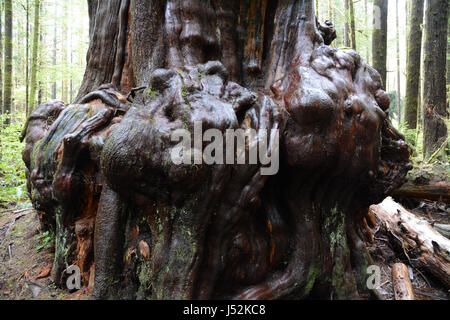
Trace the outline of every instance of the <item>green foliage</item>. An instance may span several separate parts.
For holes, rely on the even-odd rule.
[[[36,247],[36,251],[39,252],[43,249],[47,249],[51,248],[55,238],[54,234],[49,232],[50,231],[47,231],[42,234],[37,236],[36,235],[36,240],[38,240],[40,241],[40,245]]]
[[[26,189],[25,166],[22,160],[22,156],[21,154],[24,147],[24,143],[20,143],[19,139],[22,128],[22,123],[15,123],[1,128],[0,129],[0,203],[5,203],[16,204],[28,201]],[[4,123],[5,119],[8,115],[0,115],[0,123]]]

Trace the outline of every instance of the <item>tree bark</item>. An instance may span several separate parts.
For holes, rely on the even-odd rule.
[[[26,96],[26,106],[25,108],[26,116],[29,116],[30,112],[29,107],[29,28],[29,12],[30,8],[29,4],[29,0],[27,0],[26,3],[26,52],[25,71],[26,75],[25,76]]]
[[[409,275],[408,269],[405,264],[401,263],[395,263],[392,268],[392,277],[393,281],[394,293],[395,300],[414,300],[414,293],[412,285],[410,280]]]
[[[3,112],[4,106],[3,101],[4,103],[3,94],[3,71],[4,67],[3,52],[3,34],[2,30],[3,30],[2,24],[3,18],[3,5],[1,5],[0,8],[0,114],[4,113]]]
[[[370,257],[361,242],[359,231],[370,203],[380,201],[403,183],[410,168],[409,150],[401,135],[390,124],[385,112],[389,105],[389,97],[381,88],[381,76],[352,50],[341,51],[328,46],[336,36],[332,23],[317,24],[313,0],[266,1],[185,1],[112,0],[107,2],[90,0],[90,40],[84,79],[75,104],[64,107],[62,102],[52,101],[39,107],[29,119],[23,158],[27,166],[28,187],[33,204],[42,213],[41,224],[55,232],[55,258],[52,275],[57,284],[64,283],[64,271],[70,263],[80,266],[84,286],[92,288],[93,298],[154,299],[269,299],[317,297],[338,299],[369,298],[371,293],[365,285]],[[223,133],[230,129],[279,130],[280,147],[275,138],[268,141],[268,153],[280,155],[278,174],[268,176],[261,174],[264,164],[215,164],[177,165],[170,160],[176,146],[171,139],[171,133],[184,128],[191,135],[199,121],[205,129],[214,128]],[[88,286],[93,271],[96,279]]]
[[[68,84],[68,61],[67,56],[68,36],[67,38],[68,30],[68,0],[63,0],[63,9],[62,18],[61,23],[62,21],[62,30],[61,53],[61,62],[63,66],[63,71],[61,75],[62,76],[61,91],[61,100],[67,102],[68,102],[68,91],[69,93]]]
[[[356,42],[356,27],[355,20],[354,5],[353,0],[349,0],[349,7],[350,21],[351,39],[351,48],[355,51],[357,47]]]
[[[387,28],[388,6],[388,0],[374,0],[374,8],[373,12],[374,19],[373,23],[372,46],[372,63],[374,68],[380,73],[382,80],[382,86],[385,90],[386,86],[386,79],[387,71],[386,67],[387,51]]]
[[[53,55],[52,63],[56,68],[57,60],[57,1],[59,0],[55,0],[54,5],[54,25],[53,44],[53,51],[52,55]],[[52,99],[56,99],[57,89],[57,84],[55,80],[52,85]]]
[[[447,137],[447,127],[444,120],[448,118],[448,112],[446,109],[446,89],[445,68],[442,67],[446,64],[447,33],[448,23],[448,2],[445,0],[429,0],[425,11],[426,25],[425,31],[424,74],[424,106],[423,110],[424,124],[423,144],[424,156],[425,160],[429,157],[440,147]]]
[[[12,0],[5,0],[5,37],[4,41],[5,45],[4,68],[4,105],[3,112],[11,115],[12,99],[12,64],[13,44],[12,35],[13,21],[13,17]],[[10,119],[8,118],[5,120],[5,124],[10,124]]]
[[[350,48],[352,46],[351,39],[351,30],[350,23],[351,19],[350,8],[350,4],[351,0],[345,0],[344,3],[345,16],[344,21],[344,46],[348,48]]]
[[[443,201],[450,204],[450,184],[443,182],[434,182],[430,184],[422,185],[417,185],[413,183],[408,182],[392,194],[401,198],[410,198],[427,199],[433,201]]]
[[[409,22],[410,29],[408,37],[407,72],[405,102],[405,121],[409,129],[416,129],[417,125],[417,117],[419,106],[420,71],[421,59],[422,34],[423,16],[424,0],[412,0],[411,7],[410,24]]]
[[[396,47],[397,77],[397,105],[398,123],[398,127],[401,128],[402,119],[401,104],[401,89],[400,64],[400,45],[399,24],[399,11],[398,0],[396,0]]]
[[[39,39],[40,35],[39,31],[40,27],[40,0],[34,0],[34,25],[33,34],[32,57],[31,80],[31,85],[29,105],[30,110],[33,110],[35,107],[38,84],[37,75],[39,63],[38,61]]]

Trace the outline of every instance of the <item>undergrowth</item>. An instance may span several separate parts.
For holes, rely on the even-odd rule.
[[[0,115],[0,206],[4,207],[15,206],[22,208],[28,207],[30,206],[26,190],[25,166],[22,160],[22,151],[24,147],[24,143],[20,143],[19,139],[23,126],[23,122],[19,121],[9,125],[4,125],[7,115]]]

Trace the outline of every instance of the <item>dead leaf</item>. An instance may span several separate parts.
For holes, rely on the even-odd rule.
[[[52,264],[49,264],[49,265],[43,268],[39,274],[35,279],[36,280],[45,278],[49,276],[51,272],[52,268]]]

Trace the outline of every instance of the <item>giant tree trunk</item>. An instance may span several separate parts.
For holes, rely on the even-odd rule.
[[[387,29],[388,7],[388,0],[374,0],[373,5],[373,14],[374,18],[373,23],[372,46],[372,59],[373,67],[381,74],[382,84],[383,88],[386,88],[386,83],[387,69],[386,65],[387,53]]]
[[[89,5],[91,40],[84,79],[75,105],[65,106],[62,102],[52,101],[41,106],[30,116],[23,156],[28,169],[29,191],[34,205],[41,213],[42,224],[56,233],[55,259],[52,273],[56,283],[64,283],[64,270],[70,263],[80,266],[84,285],[92,285],[94,298],[208,299],[215,298],[262,299],[318,297],[339,299],[371,297],[364,281],[370,258],[359,236],[368,206],[381,200],[402,184],[409,169],[409,150],[401,135],[391,126],[384,111],[389,107],[389,97],[381,88],[380,75],[353,51],[339,51],[328,46],[336,35],[330,22],[323,25],[316,23],[313,0],[254,1],[90,0]],[[243,165],[175,165],[169,156],[176,146],[169,138],[174,131],[185,128],[194,132],[194,122],[201,122],[204,128],[229,129],[279,129],[280,146],[270,139],[269,153],[280,152],[279,172],[272,176],[261,175],[262,163]]]
[[[448,117],[448,112],[446,108],[446,69],[443,67],[446,63],[447,32],[448,22],[448,9],[449,5],[447,0],[428,0],[427,3],[425,15],[426,22],[425,27],[424,64],[424,103],[423,110],[424,124],[423,145],[424,155],[425,159],[429,158],[446,140],[447,136],[447,127],[444,120]]]
[[[421,62],[422,32],[424,0],[413,0],[411,6],[411,13],[410,18],[408,40],[407,74],[406,75],[407,78],[405,100],[405,121],[409,129],[415,129],[417,124],[417,112],[419,105],[420,68]]]

